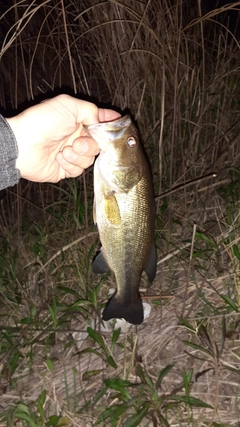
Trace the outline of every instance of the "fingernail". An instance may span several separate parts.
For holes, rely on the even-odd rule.
[[[87,152],[88,148],[88,144],[85,142],[81,142],[79,152],[79,154],[83,154]]]
[[[70,161],[74,161],[77,160],[78,156],[73,150],[70,154],[69,152],[68,159],[66,160]]]

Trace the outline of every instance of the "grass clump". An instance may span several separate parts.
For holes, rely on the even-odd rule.
[[[101,307],[107,296],[109,286],[116,287],[110,274],[98,278],[91,273],[91,260],[99,244],[97,232],[92,220],[93,185],[91,168],[81,177],[54,185],[22,182],[17,186],[1,192],[0,239],[0,286],[1,380],[0,425],[39,426],[175,426],[235,426],[239,424],[239,258],[239,180],[240,158],[239,143],[240,123],[239,31],[238,18],[240,2],[210,6],[210,2],[137,1],[80,1],[60,2],[47,0],[43,2],[6,2],[0,6],[1,62],[0,100],[3,114],[12,115],[13,111],[60,92],[66,92],[94,100],[100,104],[115,105],[123,111],[129,109],[137,121],[152,167],[156,201],[156,241],[158,252],[158,270],[156,279],[151,288],[143,290],[144,299],[152,305],[151,315],[140,327],[121,334],[119,330],[104,333],[99,319]]]

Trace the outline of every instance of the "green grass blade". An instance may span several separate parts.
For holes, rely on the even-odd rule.
[[[163,379],[173,367],[174,365],[175,364],[170,364],[168,365],[159,372],[155,387],[158,388],[159,388],[161,384]]]
[[[150,407],[151,407],[151,403],[149,402],[145,402],[142,406],[140,410],[137,411],[137,414],[134,415],[128,418],[126,422],[123,425],[123,427],[135,427],[139,426],[140,422],[144,419],[148,412]]]

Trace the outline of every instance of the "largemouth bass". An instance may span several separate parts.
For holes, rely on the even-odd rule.
[[[92,264],[92,271],[99,274],[110,270],[114,272],[117,285],[117,291],[109,300],[103,312],[102,319],[107,320],[114,318],[123,318],[131,324],[140,324],[143,320],[143,308],[139,288],[142,272],[145,271],[152,282],[155,278],[157,261],[154,240],[155,205],[151,172],[147,159],[140,141],[139,134],[129,115],[127,115],[114,121],[86,126],[84,127],[92,137],[99,143],[100,153],[95,162],[94,169],[94,221],[97,225],[102,247],[95,257]]]

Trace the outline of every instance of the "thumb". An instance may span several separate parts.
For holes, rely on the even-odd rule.
[[[90,102],[77,99],[74,99],[77,123],[81,123],[84,125],[96,124],[99,123],[99,108],[94,104]]]

